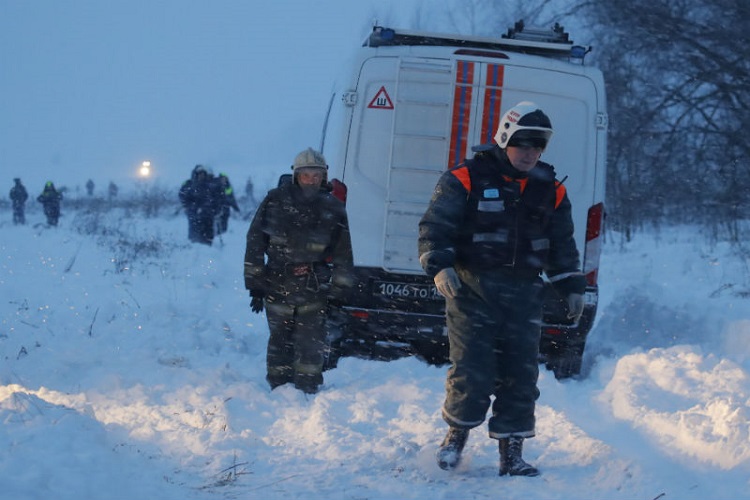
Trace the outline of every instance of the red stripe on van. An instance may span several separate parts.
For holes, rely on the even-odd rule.
[[[481,144],[491,144],[499,123],[502,98],[502,88],[504,76],[504,66],[496,64],[487,64],[486,86],[484,96],[482,127],[480,139]]]
[[[449,156],[449,168],[460,164],[466,156],[468,137],[468,133],[471,111],[471,106],[475,65],[473,62],[463,61],[457,61],[456,76],[454,95]]]

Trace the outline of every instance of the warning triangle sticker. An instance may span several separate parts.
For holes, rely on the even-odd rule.
[[[394,109],[393,104],[384,86],[381,87],[373,99],[369,102],[368,108],[377,109]]]

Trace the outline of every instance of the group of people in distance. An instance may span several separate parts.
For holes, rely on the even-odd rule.
[[[226,174],[221,173],[217,176],[213,175],[209,168],[199,164],[194,167],[190,178],[183,183],[179,191],[179,199],[185,211],[188,221],[188,239],[193,242],[211,245],[214,238],[226,232],[231,210],[240,211],[230,182]]]
[[[62,193],[56,189],[52,181],[46,182],[42,192],[37,198],[38,202],[42,203],[44,212],[49,226],[57,226],[60,215],[60,208],[63,197]],[[26,223],[25,212],[25,205],[29,196],[27,191],[20,178],[14,178],[14,184],[10,191],[9,196],[11,200],[13,215],[13,223],[16,225],[22,225]]]
[[[213,177],[210,170],[198,164],[193,170],[191,178],[182,185],[179,191],[179,199],[187,214],[189,226],[189,240],[210,245],[214,237],[227,231],[230,210],[240,210],[228,177],[223,173]],[[42,205],[48,226],[57,226],[60,218],[63,195],[62,191],[57,189],[52,181],[48,181],[37,199]],[[22,225],[26,223],[25,207],[30,195],[20,178],[14,178],[14,183],[9,192],[12,208],[14,225]],[[90,179],[86,186],[88,194],[92,195],[93,183]],[[110,197],[116,195],[116,186],[110,183]]]

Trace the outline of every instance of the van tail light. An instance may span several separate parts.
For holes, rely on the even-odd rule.
[[[602,234],[604,218],[604,208],[603,203],[599,203],[589,208],[588,213],[586,231],[583,269],[588,286],[596,286],[598,282],[598,273],[603,235]]]
[[[369,319],[369,314],[367,311],[361,310],[355,310],[350,313],[352,317],[357,318],[361,320],[365,320]]]
[[[331,180],[332,191],[332,195],[344,203],[346,203],[347,199],[347,193],[348,189],[346,185],[342,182],[335,178]]]

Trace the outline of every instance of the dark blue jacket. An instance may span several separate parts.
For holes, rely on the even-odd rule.
[[[582,293],[586,282],[580,271],[580,259],[573,235],[574,230],[570,204],[564,185],[555,179],[554,167],[541,161],[528,173],[521,172],[512,167],[504,151],[497,146],[490,150],[476,154],[473,158],[443,174],[436,187],[431,202],[419,225],[419,245],[420,263],[427,274],[433,276],[446,267],[454,267],[476,274],[504,269],[532,276],[543,270],[560,291]]]
[[[221,189],[213,179],[206,174],[202,178],[194,172],[190,179],[184,182],[179,191],[179,198],[189,218],[190,217],[203,217],[211,219],[219,212],[224,201]]]

